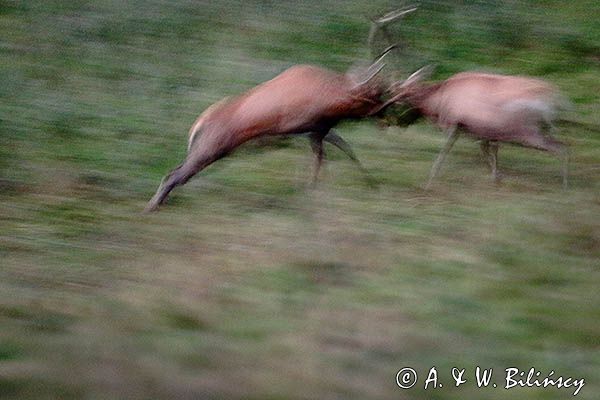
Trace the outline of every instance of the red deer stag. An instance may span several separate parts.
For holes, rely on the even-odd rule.
[[[308,133],[315,158],[313,183],[316,179],[323,159],[323,140],[338,147],[354,161],[360,164],[347,142],[331,130],[341,120],[362,118],[372,115],[375,109],[382,110],[382,96],[387,88],[376,75],[384,68],[383,58],[394,46],[390,46],[368,69],[359,73],[342,74],[309,65],[294,66],[272,79],[237,97],[225,99],[215,104],[202,113],[190,129],[187,155],[183,163],[170,172],[162,181],[155,195],[149,202],[145,211],[155,211],[176,186],[185,184],[190,178],[211,164],[227,155],[243,143],[261,137],[279,135]]]
[[[446,156],[459,136],[459,130],[481,141],[481,149],[490,166],[494,180],[498,181],[497,158],[499,142],[508,142],[553,153],[564,157],[562,171],[563,187],[567,187],[568,163],[568,149],[563,143],[547,135],[543,132],[552,128],[552,121],[557,107],[561,105],[562,99],[557,89],[542,80],[518,76],[510,76],[473,72],[459,73],[440,83],[430,84],[421,83],[429,68],[425,67],[411,75],[406,81],[397,83],[390,89],[394,95],[381,108],[387,107],[391,103],[407,103],[419,113],[433,121],[447,133],[447,140],[432,167],[426,189],[430,186]]]

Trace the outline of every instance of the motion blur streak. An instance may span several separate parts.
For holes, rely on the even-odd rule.
[[[341,122],[336,128],[379,185],[367,186],[358,170],[337,147],[324,143],[325,159],[316,189],[308,189],[314,158],[306,137],[263,138],[245,143],[227,158],[211,165],[174,194],[158,214],[139,215],[164,174],[186,157],[189,128],[203,111],[225,97],[237,96],[294,66],[309,64],[342,74],[370,65],[369,18],[403,6],[394,0],[265,0],[94,0],[0,0],[0,400],[190,399],[458,400],[565,400],[572,396],[566,390],[525,388],[481,390],[469,383],[454,389],[449,372],[454,366],[494,368],[494,379],[509,366],[586,378],[577,400],[595,400],[600,392],[600,269],[600,112],[600,19],[597,0],[419,1],[419,8],[387,31],[406,45],[386,58],[378,79],[403,79],[423,65],[435,64],[435,83],[465,71],[537,77],[556,86],[574,105],[558,117],[555,138],[570,145],[569,190],[562,190],[556,159],[520,146],[502,146],[499,168],[504,177],[501,186],[491,183],[476,141],[458,140],[430,192],[421,188],[445,139],[437,127],[423,120],[405,127],[411,114],[399,103],[385,113],[395,124],[384,130],[371,120]],[[437,391],[398,388],[394,375],[405,365],[421,373],[436,365],[443,387]],[[374,39],[379,52],[388,45],[378,33]]]

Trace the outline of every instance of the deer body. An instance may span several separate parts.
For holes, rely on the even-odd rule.
[[[371,110],[381,93],[377,90],[362,94],[366,96],[361,99],[358,92],[351,90],[355,84],[348,76],[313,66],[294,66],[273,79],[254,88],[242,95],[232,99],[226,99],[212,106],[201,115],[190,131],[191,142],[202,130],[201,139],[207,141],[226,138],[231,141],[230,146],[235,147],[251,139],[267,135],[280,135],[328,130],[340,120],[347,118],[359,118]]]
[[[346,153],[353,161],[358,162],[349,145],[330,129],[341,120],[367,117],[382,104],[381,97],[384,91],[380,82],[373,78],[383,66],[381,58],[366,71],[367,78],[363,80],[351,74],[341,74],[317,67],[305,65],[292,67],[271,80],[260,85],[237,97],[223,100],[208,108],[196,121],[190,130],[187,156],[184,162],[167,175],[146,208],[147,212],[155,210],[165,199],[174,187],[184,184],[195,174],[249,140],[265,136],[310,133],[311,144],[316,157],[314,180],[318,173],[323,156],[322,140],[330,142]]]
[[[559,93],[553,86],[541,80],[523,77],[469,72],[458,74],[441,83],[427,85],[417,82],[420,78],[418,74],[413,76],[396,88],[393,102],[407,102],[447,132],[448,141],[438,156],[430,174],[429,185],[437,173],[445,157],[458,137],[459,130],[481,141],[481,148],[490,165],[494,179],[498,179],[497,170],[497,156],[498,142],[509,142],[566,156],[566,148],[562,143],[546,134],[543,129],[552,127],[552,120],[559,102]],[[563,184],[566,185],[567,163],[563,167]]]

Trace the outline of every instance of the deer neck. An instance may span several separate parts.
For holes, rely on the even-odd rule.
[[[423,84],[410,96],[409,101],[413,107],[417,109],[423,115],[430,118],[437,118],[438,113],[439,91],[441,84],[428,84],[430,85]]]

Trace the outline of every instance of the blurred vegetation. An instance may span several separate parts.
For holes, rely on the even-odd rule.
[[[454,389],[449,372],[453,366],[494,368],[497,374],[510,365],[587,379],[578,398],[593,399],[600,390],[600,187],[598,179],[600,168],[600,7],[596,1],[421,1],[419,10],[391,29],[404,45],[397,71],[403,76],[427,62],[437,65],[435,79],[471,69],[538,76],[557,84],[574,104],[556,134],[572,148],[571,188],[565,192],[560,187],[560,162],[548,155],[512,146],[500,147],[500,167],[505,176],[502,186],[492,185],[476,142],[459,140],[431,193],[420,189],[444,138],[428,123],[380,131],[373,122],[347,123],[338,128],[380,184],[370,189],[354,166],[335,149],[327,147],[329,160],[316,190],[306,189],[313,155],[305,138],[286,139],[266,148],[249,144],[176,191],[163,211],[147,216],[139,214],[164,174],[184,157],[187,129],[204,108],[225,96],[237,94],[297,63],[312,63],[342,71],[369,58],[367,17],[399,6],[395,1],[114,1],[0,1],[0,333],[0,398],[5,399],[223,398],[266,399],[466,399],[567,399],[573,393],[565,389],[477,389],[472,382]],[[400,391],[394,383],[395,373],[407,365],[422,373],[434,365],[439,369],[444,389]]]

